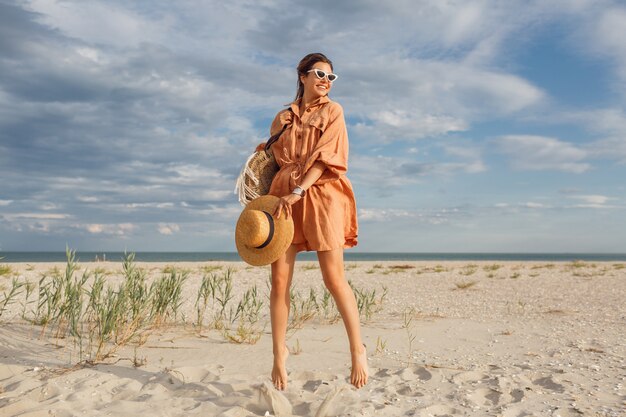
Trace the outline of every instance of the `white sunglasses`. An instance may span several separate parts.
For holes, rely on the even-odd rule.
[[[307,72],[307,73],[314,72],[316,76],[318,79],[322,79],[326,78],[330,83],[333,83],[338,77],[339,76],[333,73],[327,73],[324,71],[320,69],[312,69],[308,71]]]

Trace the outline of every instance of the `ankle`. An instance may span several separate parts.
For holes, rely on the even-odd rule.
[[[362,354],[366,352],[366,348],[364,343],[363,345],[362,343],[350,348],[351,354]]]
[[[274,357],[283,357],[287,355],[288,355],[289,352],[287,347],[288,346],[284,345],[280,348],[273,348],[273,353]]]

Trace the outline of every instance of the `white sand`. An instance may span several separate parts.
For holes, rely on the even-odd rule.
[[[626,338],[626,270],[616,262],[575,265],[566,263],[466,262],[347,262],[347,276],[358,288],[380,290],[384,284],[389,290],[383,309],[362,325],[362,332],[369,351],[370,381],[359,391],[349,385],[350,357],[343,323],[325,324],[314,318],[289,334],[288,347],[300,346],[301,352],[288,359],[289,386],[283,394],[273,390],[269,377],[272,365],[270,323],[256,345],[228,343],[216,329],[197,333],[192,324],[196,316],[194,304],[203,266],[218,265],[235,267],[235,303],[245,290],[256,283],[264,302],[262,322],[268,322],[267,286],[269,268],[250,268],[242,263],[178,263],[174,266],[190,270],[182,309],[186,323],[154,332],[143,347],[127,346],[118,351],[117,356],[95,366],[75,366],[80,356],[69,340],[39,337],[41,329],[21,320],[22,304],[11,304],[0,319],[0,416],[257,416],[270,415],[325,416],[434,416],[457,415],[486,416],[626,416]],[[307,295],[309,286],[322,290],[321,273],[312,262],[298,262],[294,282],[295,288]],[[56,264],[9,264],[19,279],[34,281]],[[117,273],[106,277],[111,283],[119,280],[120,263],[81,264],[86,269],[104,268]],[[151,279],[160,276],[165,264],[138,264],[149,272]],[[0,294],[10,289],[12,275],[0,277]],[[410,307],[416,311],[408,328],[404,327],[404,314]],[[402,264],[415,268],[393,270],[389,267]],[[472,286],[460,290],[457,285],[472,282]],[[485,269],[495,264],[502,266],[493,272]],[[387,347],[377,352],[377,340]],[[134,368],[132,359],[145,363]],[[414,337],[409,353],[409,337]]]

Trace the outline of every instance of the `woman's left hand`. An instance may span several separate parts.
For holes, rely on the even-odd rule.
[[[273,214],[274,217],[279,218],[282,213],[284,213],[287,219],[291,217],[292,213],[292,208],[291,206],[302,198],[296,194],[290,194],[280,198],[278,203]]]

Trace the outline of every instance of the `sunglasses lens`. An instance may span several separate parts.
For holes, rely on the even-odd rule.
[[[321,70],[315,70],[315,75],[316,73],[317,78],[322,79],[326,76],[325,72]]]
[[[330,82],[334,82],[332,81],[336,80],[337,76],[334,74],[328,74],[327,77]]]

